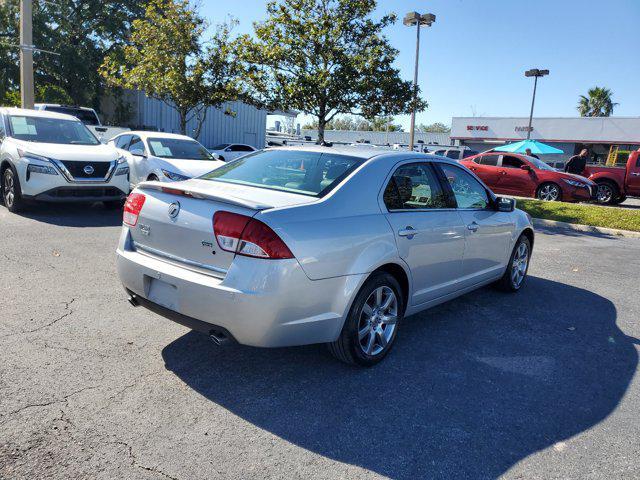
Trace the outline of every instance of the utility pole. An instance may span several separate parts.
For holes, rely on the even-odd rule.
[[[33,56],[34,46],[33,48],[32,25],[32,0],[20,0],[20,64],[21,100],[22,108],[33,109],[35,101],[34,96]]]
[[[415,109],[415,105],[417,101],[418,85],[419,50],[420,42],[420,30],[421,26],[426,26],[430,27],[435,21],[436,17],[434,14],[420,14],[414,11],[406,14],[403,20],[403,25],[412,27],[415,26],[417,31],[416,36],[416,49],[414,73],[413,88],[413,104],[411,116],[409,150],[413,152],[415,129],[415,117],[416,113]]]

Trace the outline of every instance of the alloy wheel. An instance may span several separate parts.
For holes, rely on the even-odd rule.
[[[525,242],[521,242],[518,247],[514,255],[511,268],[511,280],[514,287],[519,288],[525,277],[527,270],[529,258],[529,250],[527,245]]]
[[[598,202],[603,203],[608,203],[612,200],[613,196],[613,190],[610,185],[604,184],[599,184],[597,188],[597,198]]]
[[[364,304],[361,310],[358,326],[358,342],[363,352],[368,355],[375,356],[379,354],[385,350],[392,338],[396,328],[398,319],[398,301],[395,293],[393,289],[387,286],[380,286],[371,293]]]
[[[560,193],[559,187],[555,185],[551,184],[546,184],[540,189],[539,196],[540,199],[546,201],[555,201],[559,199]]]
[[[14,179],[11,169],[6,169],[4,176],[4,182],[3,189],[5,206],[9,208],[13,205],[15,197],[15,186]]]

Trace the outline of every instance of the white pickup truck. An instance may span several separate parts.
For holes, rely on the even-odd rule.
[[[60,113],[73,116],[79,119],[98,139],[102,143],[106,143],[115,136],[123,132],[131,130],[128,128],[103,126],[96,112],[93,108],[57,104],[41,103],[35,104],[34,109]]]

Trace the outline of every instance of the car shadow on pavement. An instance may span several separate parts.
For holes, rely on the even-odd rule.
[[[170,343],[162,352],[166,367],[197,392],[250,423],[296,445],[330,459],[354,465],[396,479],[435,478],[495,478],[532,453],[551,446],[598,424],[616,408],[635,373],[639,357],[634,346],[637,340],[626,336],[616,326],[616,309],[609,300],[589,291],[536,277],[528,277],[528,284],[516,296],[485,288],[406,320],[400,332],[395,350],[380,364],[367,370],[348,366],[331,359],[323,345],[269,350],[237,346],[219,349],[202,334],[191,332]]]
[[[19,215],[41,222],[60,226],[71,227],[103,227],[118,226],[122,224],[122,209],[109,209],[105,207],[100,203],[84,204],[43,203],[35,205],[28,205],[25,210],[20,212]]]

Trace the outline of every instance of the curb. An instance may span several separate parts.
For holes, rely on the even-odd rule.
[[[640,238],[640,232],[600,227],[556,221],[536,218],[533,218],[533,225],[536,227],[542,227],[562,229],[586,233],[595,233],[612,236],[617,236],[629,238]]]

